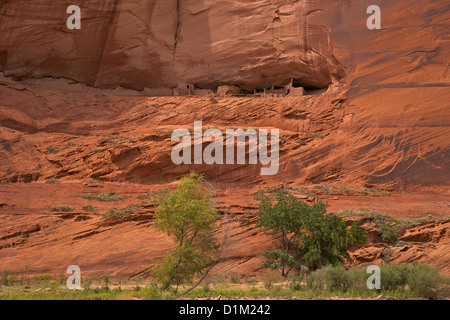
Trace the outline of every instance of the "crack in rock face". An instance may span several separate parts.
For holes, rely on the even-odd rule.
[[[0,69],[5,75],[21,78],[61,77],[101,88],[119,86],[140,90],[144,88],[174,88],[181,84],[192,83],[198,88],[215,89],[221,85],[232,85],[247,91],[259,90],[273,86],[286,86],[293,80],[295,85],[310,88],[326,88],[334,81],[342,77],[342,67],[333,54],[332,40],[328,28],[320,23],[325,3],[321,1],[260,1],[256,2],[236,1],[232,2],[211,0],[123,1],[119,0],[106,2],[87,0],[81,4],[81,30],[67,30],[67,3],[63,1],[38,0],[34,2],[6,1],[0,9],[0,27],[2,34],[0,45]]]

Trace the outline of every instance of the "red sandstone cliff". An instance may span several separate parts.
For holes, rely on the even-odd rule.
[[[125,193],[130,203],[151,184],[156,190],[196,168],[222,193],[229,211],[237,206],[245,207],[250,193],[256,188],[281,182],[302,185],[324,183],[417,192],[413,194],[395,193],[392,198],[334,195],[328,199],[334,209],[358,208],[399,216],[449,215],[448,196],[450,135],[449,126],[449,6],[447,1],[377,1],[382,10],[382,30],[367,30],[366,25],[368,1],[214,1],[210,0],[148,1],[82,1],[82,30],[66,30],[67,3],[63,1],[0,1],[0,213],[6,217],[0,235],[0,270],[33,264],[33,271],[58,270],[74,256],[91,271],[108,270],[124,276],[142,271],[149,262],[144,253],[157,260],[167,248],[168,241],[151,232],[151,209],[145,209],[141,215],[111,225],[79,211],[86,202],[79,197],[92,189]],[[260,176],[259,166],[241,165],[208,166],[200,165],[175,166],[170,160],[170,130],[192,127],[195,120],[202,120],[206,127],[231,128],[277,128],[281,129],[280,170],[276,176]],[[174,87],[181,83],[191,83],[200,88],[214,89],[223,84],[236,86],[247,91],[288,84],[293,77],[295,85],[307,87],[307,95],[300,97],[270,98],[234,97],[145,97],[139,90],[145,88]],[[228,266],[249,273],[259,269],[261,257],[255,248],[267,238],[245,223],[234,228],[238,235],[227,253]],[[418,254],[422,246],[398,250],[399,261],[415,258],[425,260],[447,272],[448,252],[448,231],[438,242],[439,249],[429,256]],[[62,202],[74,205],[79,212],[72,216],[48,215],[48,207]],[[80,183],[88,177],[110,182],[104,185],[84,186]],[[61,186],[42,183],[51,178],[61,179]],[[233,200],[232,190],[246,195]],[[103,254],[93,250],[106,243]]]

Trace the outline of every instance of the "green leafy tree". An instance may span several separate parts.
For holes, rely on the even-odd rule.
[[[219,217],[218,213],[212,206],[211,195],[206,186],[202,175],[193,172],[181,179],[177,189],[162,196],[155,212],[155,227],[173,238],[176,244],[175,250],[166,255],[162,262],[154,268],[154,274],[163,284],[163,289],[167,289],[171,285],[179,285],[191,279],[202,271],[216,259],[218,248],[213,232],[216,228],[215,223]]]
[[[301,215],[303,210],[307,209],[308,205],[300,201],[291,194],[284,190],[278,190],[274,192],[276,203],[272,205],[272,197],[264,194],[257,195],[256,199],[261,201],[258,212],[259,217],[257,224],[281,239],[281,248],[264,253],[266,260],[263,267],[274,269],[280,269],[282,276],[286,276],[295,265],[296,259],[294,255],[298,239],[298,235],[297,231],[301,228]]]
[[[282,276],[287,276],[292,269],[304,265],[311,269],[317,269],[327,264],[335,265],[341,263],[343,259],[348,257],[347,247],[351,244],[364,243],[367,238],[367,232],[358,228],[360,223],[354,223],[348,231],[345,221],[336,215],[326,213],[327,205],[317,199],[311,206],[298,199],[286,189],[282,188],[268,194],[258,194],[256,199],[260,201],[257,225],[262,227],[280,239],[281,244],[280,248],[264,253],[266,260],[263,267],[280,270]]]
[[[309,268],[314,269],[318,269],[325,265],[335,265],[340,263],[343,257],[348,257],[347,247],[346,224],[341,218],[335,215],[326,215],[326,205],[322,202],[318,200],[312,205],[310,210],[306,211],[302,218],[302,225],[298,233],[299,237],[298,255],[301,262]]]

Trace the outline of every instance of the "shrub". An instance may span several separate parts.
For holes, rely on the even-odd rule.
[[[123,200],[126,198],[123,196],[118,194],[112,193],[89,193],[91,194],[83,195],[82,198],[90,200],[94,200],[106,202],[119,201]]]
[[[388,247],[383,249],[381,254],[382,258],[385,263],[389,263],[392,255],[394,252],[395,251]]]
[[[55,205],[57,206],[52,206],[49,210],[49,212],[73,212],[75,209],[72,207],[68,205]]]
[[[301,272],[297,274],[289,274],[288,279],[289,277],[289,289],[293,291],[298,291],[302,290],[303,284],[306,278],[306,273],[302,272]]]
[[[51,178],[53,179],[46,180],[46,182],[44,183],[49,184],[59,184],[60,182],[60,180],[59,179]]]
[[[98,209],[96,206],[90,205],[85,205],[87,206],[83,206],[82,209],[83,211],[96,213]]]
[[[349,288],[350,289],[361,293],[367,290],[367,280],[369,275],[367,274],[366,269],[367,268],[361,267],[357,267],[355,268],[350,268],[346,270],[348,280],[351,285]]]
[[[381,226],[380,230],[381,234],[381,238],[383,242],[394,246],[398,239],[398,235],[394,229],[390,224],[386,223],[385,223]]]
[[[327,287],[331,283],[330,278],[329,267],[323,267],[323,268],[313,271],[315,272],[310,273],[306,279],[306,283],[308,287],[309,288],[317,291],[326,289]]]
[[[322,139],[326,138],[326,136],[321,134],[315,133],[311,133],[307,135],[309,136],[307,137],[314,139]]]
[[[241,281],[237,273],[233,272],[234,273],[230,273],[230,275],[229,275],[231,283],[236,284],[240,284],[241,282]]]
[[[381,284],[383,290],[389,290],[393,291],[398,290],[404,290],[408,289],[416,296],[431,299],[440,298],[439,293],[444,279],[440,274],[438,269],[429,266],[425,264],[418,264],[414,263],[410,264],[403,263],[401,264],[388,264],[381,266]]]
[[[82,284],[84,291],[88,291],[91,290],[92,280],[93,279],[84,278],[82,282]]]
[[[51,147],[47,147],[46,150],[50,153],[55,154],[59,153],[62,149],[54,149],[56,148],[49,146]]]
[[[408,278],[408,274],[410,271],[408,265],[404,264],[396,265],[398,264],[386,264],[381,267],[381,282],[383,290],[390,290],[405,289],[407,282]]]
[[[140,206],[139,204],[131,204],[127,206],[120,209],[118,209],[114,207],[112,207],[106,212],[102,215],[104,219],[118,216],[126,216],[134,213],[139,210]]]
[[[122,213],[126,215],[135,213],[136,212],[140,209],[140,205],[138,204],[129,204],[129,205],[125,207],[120,209]]]
[[[59,152],[67,149],[76,145],[74,142],[70,141],[68,141],[64,147],[60,149],[57,149],[51,146],[46,148],[47,151],[53,154],[55,154],[59,153]]]
[[[263,280],[263,284],[265,289],[267,290],[271,290],[273,287],[273,279],[270,277],[265,277]]]
[[[142,200],[154,200],[154,194],[152,193],[149,193],[145,194],[139,195],[138,194],[137,199]]]
[[[122,216],[121,212],[116,208],[114,207],[109,208],[106,212],[102,214],[103,218],[105,219],[117,216]]]
[[[322,184],[324,185],[314,187],[314,189],[319,189],[323,190],[326,194],[330,194],[330,195],[334,194],[334,188],[335,190],[334,186],[325,184]]]
[[[8,286],[10,282],[9,277],[9,276],[11,272],[10,270],[4,270],[2,276],[0,283],[5,286]]]
[[[437,299],[441,298],[439,295],[440,284],[443,282],[443,279],[439,272],[439,270],[431,267],[424,264],[420,264],[414,265],[415,264],[409,266],[409,271],[406,277],[406,282],[408,285],[411,292],[418,296],[425,298],[432,299]]]
[[[372,291],[367,288],[366,283],[368,276],[364,267],[345,269],[341,266],[326,266],[310,273],[306,278],[306,283],[308,288],[314,290],[316,294],[348,294],[364,296],[382,293],[386,295],[391,295],[391,294],[404,296],[410,294],[416,297],[432,299],[436,299],[441,297],[443,279],[438,270],[423,264],[389,264],[380,266],[381,274],[381,291]]]
[[[211,290],[209,281],[204,281],[202,284],[202,288],[205,293],[211,292],[209,291]]]
[[[106,275],[105,274],[103,278],[104,282],[104,286],[107,287],[108,287],[111,281],[110,280],[110,276],[111,275],[107,274]]]
[[[328,285],[329,289],[336,290],[341,290],[344,292],[352,286],[354,285],[350,276],[350,273],[347,272],[343,266],[335,266],[337,267],[332,267],[328,269],[329,275],[328,279],[330,281]]]
[[[62,284],[66,283],[66,278],[65,274],[61,273],[59,274],[58,275],[58,283],[62,285]]]
[[[367,241],[368,233],[367,231],[360,228],[361,222],[360,220],[354,222],[351,226],[349,230],[347,230],[347,243],[348,245],[361,244],[366,242]]]
[[[84,182],[87,183],[98,184],[102,184],[105,182],[103,181],[92,178],[88,178],[90,179],[85,179]]]
[[[87,154],[87,155],[91,155],[92,154],[97,153],[103,150],[103,147],[97,147],[95,148],[90,150]]]
[[[172,134],[173,130],[169,129],[165,129],[167,130],[156,130],[154,133],[154,134],[159,135],[168,135]],[[202,130],[205,131],[205,128]]]
[[[100,139],[99,143],[109,144],[115,146],[117,146],[128,142],[132,139],[128,137],[116,136],[111,136],[109,137]]]
[[[137,199],[142,200],[158,201],[162,196],[166,195],[169,191],[169,189],[168,188],[164,188],[159,190],[158,190],[144,194],[139,195],[138,194]]]

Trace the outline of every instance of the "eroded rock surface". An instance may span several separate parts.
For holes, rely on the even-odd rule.
[[[24,1],[4,1],[0,10],[0,26],[2,37],[0,44],[0,70],[13,77],[63,77],[94,86],[102,87],[121,86],[140,90],[146,87],[175,87],[180,83],[192,83],[201,88],[217,88],[220,84],[235,85],[247,90],[288,84],[291,78],[303,86],[322,88],[327,87],[335,79],[343,76],[343,70],[333,53],[333,46],[329,28],[313,16],[319,15],[327,7],[324,1],[256,1],[173,0],[161,1],[154,0],[136,1],[84,1],[80,6],[82,14],[81,30],[67,30],[66,19],[70,16],[66,12],[68,2],[38,0],[31,3]]]
[[[222,198],[220,234],[230,230],[230,245],[216,271],[254,274],[261,271],[262,252],[273,247],[272,239],[254,226],[254,216],[246,217],[246,211],[256,209],[250,194],[259,188],[283,182],[299,187],[329,184],[355,189],[386,189],[394,192],[389,196],[372,193],[368,195],[339,193],[319,195],[330,204],[330,210],[352,209],[383,213],[399,217],[448,216],[450,153],[448,30],[450,18],[447,1],[377,0],[382,10],[382,30],[367,30],[366,25],[368,2],[356,0],[328,1],[218,1],[208,0],[82,1],[82,30],[66,30],[67,2],[46,0],[24,1],[0,1],[0,183],[0,270],[35,273],[61,273],[69,265],[78,262],[86,274],[97,276],[105,272],[120,276],[143,274],[171,248],[171,240],[156,232],[152,225],[152,206],[143,202],[139,212],[123,219],[102,220],[100,216],[84,212],[82,207],[91,203],[80,197],[87,192],[120,192],[128,199],[117,205],[124,206],[138,201],[138,195],[164,188],[193,169],[202,172]],[[174,143],[170,139],[171,129],[188,128],[201,119],[205,127],[230,128],[280,128],[280,170],[276,176],[261,176],[259,165],[197,165],[175,166],[169,157]],[[390,258],[395,262],[425,261],[449,275],[448,220],[423,223],[401,231],[400,238],[406,245],[393,248]],[[294,85],[306,87],[305,95],[280,98],[228,97],[149,97],[144,94],[156,88],[174,88],[181,84],[193,84],[197,88],[216,88],[222,85],[235,86],[245,91],[288,85],[293,78]],[[355,264],[384,263],[386,246],[378,242],[378,230],[369,227],[369,243],[352,251]],[[59,204],[71,205],[76,209],[71,214],[49,213],[48,208]],[[102,214],[114,204],[97,204]],[[46,184],[47,179],[59,179],[61,184]],[[84,184],[91,178],[107,183]]]

